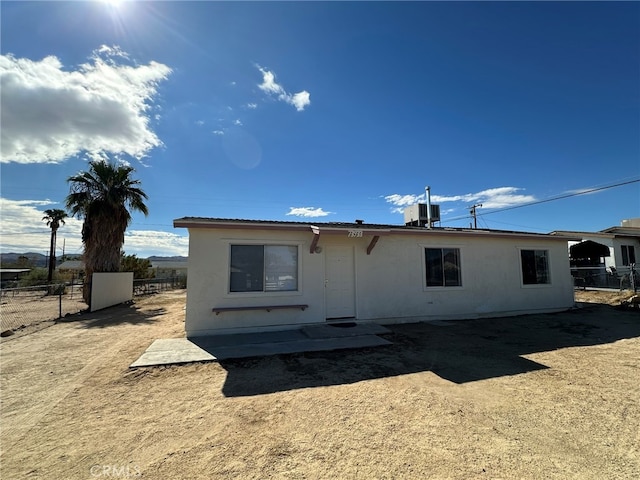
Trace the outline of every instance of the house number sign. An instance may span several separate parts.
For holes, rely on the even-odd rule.
[[[361,230],[349,230],[348,233],[348,237],[351,238],[359,238],[363,237],[363,231]]]

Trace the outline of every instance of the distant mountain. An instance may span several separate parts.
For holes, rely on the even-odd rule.
[[[31,252],[26,253],[0,253],[0,263],[3,267],[10,266],[16,266],[22,263],[21,262],[20,257],[25,257],[28,259],[26,263],[28,267],[47,267],[48,256],[39,253]],[[76,255],[65,255],[66,260],[76,260],[81,258],[81,255],[74,254]],[[59,264],[61,261],[61,256],[58,256],[56,260]]]
[[[25,257],[28,259],[27,266],[38,267],[47,267],[48,256],[39,253],[31,252],[26,253],[0,253],[0,262],[3,267],[16,266],[21,262],[19,257]],[[147,259],[152,262],[187,262],[188,257],[180,256],[170,256],[166,257],[160,256],[151,256]],[[74,254],[72,255],[65,255],[65,260],[80,260],[82,255]],[[61,263],[62,259],[59,255],[56,260],[57,264]]]
[[[8,265],[13,265],[17,264],[21,262],[20,257],[25,257],[28,259],[27,264],[29,266],[46,266],[47,258],[45,255],[39,253],[31,252],[25,253],[0,253],[0,262],[3,266]]]
[[[180,256],[171,256],[167,257],[159,256],[150,256],[147,260],[154,262],[162,261],[181,262],[186,262],[188,259],[188,257]]]

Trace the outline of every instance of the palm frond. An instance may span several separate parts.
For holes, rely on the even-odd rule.
[[[120,264],[120,254],[124,241],[124,234],[132,218],[129,210],[136,211],[148,216],[148,209],[144,201],[149,197],[140,187],[140,181],[130,178],[135,168],[125,165],[119,165],[102,161],[91,161],[88,170],[69,177],[70,192],[66,199],[66,207],[73,216],[84,218],[82,235],[87,273],[103,271],[118,271]]]

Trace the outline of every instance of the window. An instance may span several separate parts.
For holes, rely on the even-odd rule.
[[[426,282],[427,287],[448,287],[461,286],[460,250],[456,248],[425,248]]]
[[[622,263],[625,267],[636,263],[635,253],[635,249],[633,245],[621,245],[622,255]]]
[[[298,291],[298,247],[282,245],[231,245],[230,278],[230,292],[262,292],[285,291]]]
[[[548,251],[544,250],[521,250],[522,280],[524,285],[543,284],[549,284],[550,282],[548,262]]]

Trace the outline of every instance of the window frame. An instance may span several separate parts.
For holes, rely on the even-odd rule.
[[[227,248],[226,274],[226,286],[225,297],[262,297],[297,296],[302,295],[302,259],[303,245],[299,242],[272,240],[266,241],[262,240],[246,240],[234,239],[228,241]],[[296,290],[266,290],[266,278],[263,278],[263,283],[262,290],[258,291],[254,290],[250,291],[231,291],[231,273],[232,251],[232,246],[259,246],[266,247],[270,246],[281,247],[297,247],[297,286]],[[266,276],[265,265],[265,260],[263,256],[263,266],[262,275]]]
[[[621,248],[622,266],[629,266],[636,263],[635,246],[628,244],[621,244]],[[628,254],[632,251],[632,255]],[[631,261],[631,257],[633,257],[633,261]]]
[[[455,291],[464,289],[465,281],[464,282],[463,265],[464,261],[463,256],[463,249],[461,245],[453,244],[449,244],[443,245],[439,244],[435,245],[424,244],[420,244],[422,262],[422,275],[423,291],[427,292],[440,291]],[[443,250],[447,249],[452,250],[457,250],[458,265],[459,281],[459,285],[428,285],[427,274],[427,249],[439,250]],[[443,269],[443,281],[445,280],[444,271]]]
[[[518,247],[518,263],[521,288],[551,288],[553,284],[551,262],[550,248],[531,247]],[[523,259],[522,254],[526,251],[533,251],[535,257],[535,252],[545,251],[546,255],[546,271],[547,282],[543,283],[525,283],[525,278],[523,266]]]

